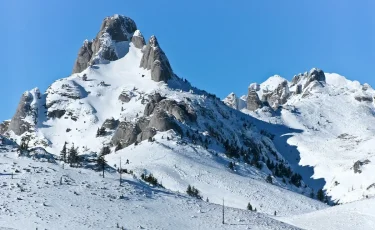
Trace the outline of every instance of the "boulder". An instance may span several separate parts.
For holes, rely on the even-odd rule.
[[[148,70],[151,70],[151,79],[157,82],[163,81],[166,82],[173,76],[173,72],[169,62],[165,54],[162,49],[161,49],[157,40],[155,36],[151,36],[149,42],[146,46],[144,50],[140,65],[140,67],[144,68]]]
[[[178,124],[176,124],[176,123],[173,118],[172,118],[164,111],[160,109],[156,109],[156,110],[151,118],[149,125],[149,127],[154,128],[159,131],[165,131],[173,129],[174,130],[179,133],[182,133],[182,131]]]
[[[118,145],[116,144],[120,143],[125,147],[130,145],[134,143],[137,139],[138,134],[142,133],[141,132],[141,130],[134,124],[130,122],[126,122],[124,121],[125,122],[121,122],[115,132],[111,140],[111,143],[114,145]]]
[[[135,47],[139,49],[142,49],[145,44],[146,46],[145,40],[143,36],[139,30],[136,30],[133,35],[132,40],[131,40]]]
[[[131,99],[131,97],[126,93],[124,92],[120,94],[118,98],[118,100],[123,101],[121,102],[128,103]]]

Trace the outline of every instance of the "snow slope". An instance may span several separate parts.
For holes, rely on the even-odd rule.
[[[214,229],[220,228],[227,229],[298,229],[259,213],[251,212],[239,209],[225,208],[225,225],[222,225],[222,207],[192,198],[160,188],[151,187],[130,174],[123,174],[122,186],[119,186],[119,174],[110,170],[105,172],[105,178],[101,177],[100,173],[91,169],[77,168],[70,168],[67,164],[63,165],[59,163],[49,163],[43,158],[36,160],[20,156],[11,148],[3,146],[0,151],[0,194],[2,198],[0,202],[0,229],[73,229],[114,229],[118,226],[127,229]]]
[[[327,209],[306,214],[283,218],[278,218],[281,220],[294,225],[305,229],[318,230],[322,229],[333,230],[337,229],[344,230],[360,229],[363,230],[370,230],[375,228],[375,209],[373,208],[375,204],[375,199],[369,199],[337,206]]]

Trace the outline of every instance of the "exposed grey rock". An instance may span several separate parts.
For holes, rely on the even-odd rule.
[[[373,97],[368,95],[362,95],[360,96],[355,96],[355,99],[360,102],[373,102]]]
[[[92,41],[90,41],[86,40],[83,45],[80,49],[78,53],[78,56],[75,62],[72,73],[79,73],[86,69],[89,65],[89,63],[91,59],[93,54],[92,49]]]
[[[144,50],[140,65],[140,67],[150,70],[151,70],[151,79],[157,82],[162,81],[166,82],[173,76],[173,72],[169,62],[165,54],[160,47],[157,40],[155,36],[152,36],[149,41]]]
[[[164,111],[160,109],[157,109],[153,114],[153,115],[151,118],[149,125],[149,127],[152,127],[158,130],[159,131],[165,131],[173,129],[174,130],[179,133],[182,133],[181,129],[177,123],[176,125],[176,123],[173,118],[172,118]]]
[[[118,128],[116,130],[111,140],[111,143],[115,145],[119,143],[120,143],[125,147],[130,145],[136,141],[137,139],[138,134],[142,133],[141,132],[141,130],[134,124],[133,123],[124,121],[120,123]]]
[[[136,30],[134,33],[134,34],[131,41],[132,41],[132,42],[136,48],[142,49],[145,44],[146,46],[145,40],[143,36],[139,30]]]
[[[124,92],[120,94],[118,100],[123,101],[121,102],[128,103],[131,99],[131,97],[126,93]]]
[[[144,115],[147,116],[151,115],[156,107],[158,103],[164,99],[166,98],[164,97],[163,97],[158,93],[154,93],[156,94],[149,95],[149,99],[150,101],[146,104],[144,112]]]
[[[157,103],[166,98],[167,97],[162,97],[159,93],[155,93],[155,94],[149,96],[150,99],[153,100]]]
[[[151,138],[156,135],[157,132],[155,128],[151,127],[148,127],[140,133],[137,138],[138,141],[140,142],[144,140],[146,140],[150,138]]]
[[[272,107],[275,110],[281,105],[286,103],[290,95],[288,83],[285,79],[285,81],[281,82],[275,90],[271,92],[264,92],[263,94],[262,101],[267,101],[267,102],[271,108]]]
[[[195,112],[187,105],[183,102],[177,103],[176,101],[168,99],[164,99],[157,103],[157,108],[167,112],[172,115],[178,120],[181,122],[191,121],[195,121],[197,117]]]
[[[302,85],[298,84],[296,87],[296,89],[295,93],[297,94],[301,94],[302,92]]]
[[[0,134],[4,134],[8,129],[10,122],[11,121],[2,121],[4,122],[0,123]]]
[[[65,110],[61,110],[57,109],[58,110],[48,111],[48,117],[51,118],[61,118],[66,112]]]
[[[304,86],[304,89],[312,82],[316,81],[321,82],[325,82],[326,80],[324,72],[321,70],[316,68],[312,68],[314,69],[311,69],[309,73],[308,72],[307,80]]]
[[[156,101],[152,100],[146,104],[144,111],[144,115],[147,116],[151,115],[156,107],[157,103]]]
[[[141,119],[140,117],[136,123],[137,128],[142,131],[144,131],[148,126],[150,122],[150,120],[145,117],[141,117]]]
[[[258,95],[254,89],[250,88],[249,89],[247,99],[247,109],[251,111],[254,111],[262,107],[262,102],[260,100]]]
[[[363,165],[369,164],[370,162],[369,160],[365,160],[363,161],[356,161],[353,166],[354,173],[362,173],[362,169],[361,169]]]
[[[113,118],[113,117],[109,119],[107,119],[105,120],[102,126],[103,127],[107,129],[113,130],[116,129],[119,123],[119,121]]]
[[[31,107],[31,103],[38,98],[34,98],[33,94],[30,92],[25,92],[22,96],[17,108],[16,112],[11,121],[9,125],[8,130],[14,131],[13,132],[17,135],[21,135],[25,132],[30,130],[30,128],[35,124],[31,124],[23,119],[27,117],[25,116],[29,116],[33,119],[36,119],[37,115],[37,111],[33,108]],[[38,89],[35,89],[35,96],[39,97],[40,93]]]

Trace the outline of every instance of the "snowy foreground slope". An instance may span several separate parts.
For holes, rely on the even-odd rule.
[[[229,216],[236,224],[224,227],[246,229],[251,222],[251,228],[265,229],[290,228],[285,225],[270,219],[276,210],[278,216],[290,216],[328,208],[325,204],[309,197],[312,190],[292,167],[287,158],[276,149],[274,137],[265,130],[268,123],[244,114],[226,105],[215,96],[191,86],[189,82],[175,75],[155,36],[150,37],[147,44],[132,20],[123,16],[115,15],[105,18],[96,39],[90,41],[86,40],[80,50],[71,76],[57,80],[43,93],[36,88],[23,94],[14,116],[1,124],[1,135],[16,142],[11,145],[20,149],[21,155],[29,155],[33,158],[46,157],[57,164],[36,162],[9,152],[3,153],[1,160],[4,173],[4,196],[9,196],[10,201],[5,200],[3,211],[15,210],[23,215],[16,215],[12,212],[1,222],[0,226],[21,228],[15,218],[25,218],[20,221],[35,226],[47,226],[54,229],[49,218],[74,229],[73,220],[79,219],[78,226],[87,226],[91,229],[112,228],[118,221],[132,230],[146,221],[146,229],[214,229],[220,226],[220,205],[224,197],[227,207],[235,208]],[[185,197],[189,184],[198,189],[206,202]],[[142,179],[142,174],[151,174],[164,186],[166,190],[153,187]],[[132,170],[132,176],[122,173],[126,182],[121,189],[118,184],[120,161],[122,169]],[[11,167],[19,167],[14,178],[26,177],[26,181],[13,183],[8,181]],[[99,160],[106,159],[107,178],[101,179],[99,173]],[[23,183],[30,193],[17,199],[19,193],[11,192],[21,188],[16,183]],[[245,211],[249,202],[258,213]],[[122,194],[135,203],[129,204],[123,199],[118,199]],[[60,155],[66,143],[69,156]],[[215,219],[214,223],[206,220],[208,215]],[[272,177],[272,170],[278,170],[278,174]],[[41,211],[33,217],[35,208]],[[70,153],[78,151],[78,157]],[[200,204],[203,210],[195,210]],[[36,202],[29,197],[38,197]],[[201,219],[196,213],[204,214]],[[40,200],[46,199],[45,206]],[[64,185],[59,183],[61,177]],[[65,216],[59,220],[58,215]]]
[[[336,229],[345,230],[357,229],[366,230],[375,229],[375,199],[369,199],[337,206],[327,209],[314,212],[290,217],[278,218],[283,221],[302,228],[307,229],[318,230],[323,229],[332,230]]]
[[[314,69],[308,73],[296,75],[290,82],[279,76],[274,76],[261,84],[251,84],[249,88],[249,96],[242,97],[242,102],[236,104],[247,104],[237,109],[268,123],[266,130],[275,135],[274,143],[277,149],[288,161],[310,187],[317,189],[324,187],[325,192],[334,202],[345,203],[368,198],[375,195],[375,153],[373,147],[375,143],[375,114],[374,101],[375,91],[367,84],[361,84],[356,81],[351,81],[340,75],[324,73],[320,70]],[[236,107],[232,102],[232,93],[225,101],[229,106]]]
[[[74,168],[65,165],[63,169],[61,164],[47,162],[45,158],[35,156],[36,160],[24,157],[18,157],[15,151],[1,149],[0,154],[0,193],[1,197],[0,204],[0,229],[98,229],[115,229],[119,226],[125,229],[216,229],[220,228],[227,229],[298,229],[273,219],[264,214],[247,211],[239,209],[225,208],[225,225],[222,225],[222,209],[220,205],[212,204],[160,188],[153,188],[141,181],[128,174],[123,175],[121,188],[119,184],[119,175],[114,172],[107,172],[104,180],[99,173],[90,169]],[[12,180],[11,173],[15,173]]]

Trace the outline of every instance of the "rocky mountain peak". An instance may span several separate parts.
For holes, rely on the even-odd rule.
[[[131,19],[125,16],[119,15],[115,15],[110,17],[106,17],[103,21],[100,30],[97,34],[96,38],[92,41],[85,40],[84,44],[80,49],[76,60],[73,69],[73,73],[80,73],[89,66],[95,64],[107,63],[107,62],[116,60],[124,56],[127,52],[123,52],[129,45],[125,43],[131,41],[133,34],[137,29],[135,22]]]

